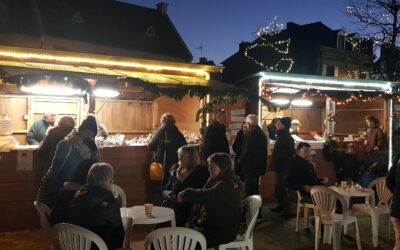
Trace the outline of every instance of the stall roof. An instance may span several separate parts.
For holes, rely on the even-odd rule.
[[[215,73],[221,71],[222,67],[215,66],[172,62],[153,60],[119,57],[81,53],[65,52],[50,50],[21,48],[17,47],[0,46],[0,66],[36,69],[55,71],[73,72],[100,75],[106,75],[124,77],[132,77],[141,79],[152,83],[163,84],[172,84],[193,85],[208,86],[213,87],[217,81],[210,80],[210,73]],[[232,86],[218,82],[218,89],[223,85],[228,88]]]
[[[267,84],[273,86],[297,89],[312,89],[334,91],[358,91],[391,92],[395,91],[396,83],[392,82],[375,80],[351,79],[322,76],[306,75],[296,74],[290,74],[267,72],[260,72],[252,77],[258,77],[259,84]]]

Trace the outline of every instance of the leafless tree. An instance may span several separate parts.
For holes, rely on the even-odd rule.
[[[376,45],[381,48],[381,57],[385,59],[386,65],[384,68],[379,70],[384,70],[384,77],[388,80],[398,80],[400,76],[398,73],[397,60],[400,54],[399,44],[400,26],[399,18],[400,10],[400,0],[345,0],[347,5],[347,11],[349,15],[355,18],[355,22],[360,28],[360,33],[367,37],[374,39]]]

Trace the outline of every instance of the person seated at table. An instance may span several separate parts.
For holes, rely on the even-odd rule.
[[[202,188],[209,177],[209,173],[206,166],[202,166],[199,154],[195,146],[183,146],[178,149],[178,163],[173,165],[170,170],[170,176],[166,185],[165,185],[163,193],[164,205],[173,209],[174,209],[176,220],[176,226],[184,226],[189,216],[193,204],[185,202],[186,203],[177,203],[177,194],[187,188]]]
[[[363,164],[356,154],[355,147],[353,143],[349,143],[346,147],[345,151],[336,155],[334,159],[334,166],[335,164],[337,182],[339,183],[342,181],[348,181],[350,180],[355,182],[359,180],[360,178],[360,171],[361,167]]]
[[[204,235],[207,240],[207,248],[217,248],[218,246],[235,240],[241,223],[241,195],[242,185],[239,178],[235,176],[233,172],[231,160],[229,155],[225,153],[215,153],[208,157],[208,168],[210,173],[210,177],[205,186],[201,189],[188,188],[178,194],[178,203],[184,202],[197,203],[192,210],[192,215],[187,224],[187,227],[200,231]]]
[[[53,226],[58,223],[65,222],[68,220],[68,211],[71,203],[76,193],[82,186],[86,184],[87,175],[89,170],[93,164],[97,163],[98,161],[94,159],[86,159],[81,161],[77,168],[76,172],[72,178],[64,183],[64,189],[59,194],[51,211],[50,218],[50,222]]]
[[[69,212],[69,217],[67,222],[73,224],[83,227],[93,232],[102,238],[106,244],[109,250],[112,250],[122,248],[124,237],[124,230],[121,217],[119,202],[113,197],[112,188],[114,171],[111,165],[104,163],[96,163],[90,168],[87,179],[87,185],[83,186],[77,193],[72,201]]]
[[[387,154],[383,152],[375,151],[366,156],[368,157],[364,160],[366,168],[362,171],[361,178],[361,186],[366,187],[374,180],[377,178],[386,176],[388,167],[387,166]]]
[[[292,189],[300,192],[303,198],[303,202],[311,203],[311,198],[310,191],[313,186],[322,185],[326,184],[328,182],[328,178],[324,177],[322,178],[318,178],[315,172],[314,165],[309,162],[311,145],[305,142],[300,142],[296,149],[296,154],[294,157],[294,161],[293,166],[289,169],[288,174],[286,181],[286,184],[289,189]]]

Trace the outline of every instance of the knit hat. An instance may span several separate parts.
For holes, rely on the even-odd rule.
[[[287,129],[291,127],[291,118],[289,117],[282,117],[281,119],[280,117],[280,122],[286,127],[284,128],[288,128]]]
[[[81,124],[78,130],[80,132],[84,130],[89,130],[93,132],[97,135],[98,131],[98,127],[96,118],[94,116],[90,115],[86,117],[86,118]]]

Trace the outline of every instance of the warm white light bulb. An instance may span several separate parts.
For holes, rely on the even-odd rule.
[[[74,89],[69,87],[53,86],[31,86],[29,87],[25,86],[21,86],[21,91],[40,95],[53,95],[66,96],[79,95],[83,95],[84,93],[85,92],[80,89]]]
[[[273,99],[269,102],[276,104],[277,105],[285,105],[289,104],[289,100],[287,99]]]
[[[119,96],[120,93],[117,90],[104,88],[94,89],[94,94],[96,97],[105,98],[111,98]]]
[[[294,106],[307,107],[312,105],[313,103],[312,101],[305,99],[297,99],[295,100],[294,100],[290,103]]]

